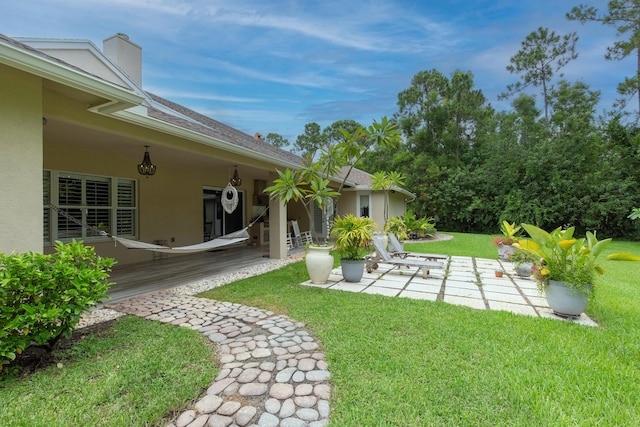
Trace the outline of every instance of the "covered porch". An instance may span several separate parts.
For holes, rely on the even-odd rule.
[[[258,265],[271,262],[268,246],[238,245],[224,249],[178,256],[158,258],[148,261],[114,266],[110,279],[114,284],[108,292],[110,298],[104,302],[109,304],[148,293],[166,290],[204,280],[223,274],[237,273],[240,279],[247,270]],[[301,253],[301,249],[292,251],[290,255]]]

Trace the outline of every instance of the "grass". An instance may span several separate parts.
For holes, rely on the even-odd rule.
[[[302,262],[257,277],[245,279],[207,292],[206,297],[269,309],[304,322],[324,347],[332,375],[332,426],[552,426],[640,425],[640,300],[637,279],[640,275],[640,263],[606,262],[607,273],[597,286],[597,298],[589,303],[588,312],[601,326],[592,328],[555,320],[519,316],[507,312],[474,310],[442,303],[327,290],[298,285],[308,277]],[[188,388],[177,385],[183,375],[165,372],[185,363],[195,375],[212,365],[198,334],[185,329],[127,318],[118,323],[122,341],[105,344],[97,354],[84,349],[69,357],[74,361],[61,370],[53,369],[43,374],[43,378],[17,381],[0,390],[0,425],[64,425],[144,425],[156,423],[168,412],[195,397],[204,384],[194,385],[171,403],[141,407],[157,395],[172,394],[159,390],[166,386],[176,393]],[[406,245],[409,250],[497,258],[497,249],[491,245],[491,236],[452,233],[454,240]],[[121,353],[141,351],[160,340],[159,349],[133,359],[129,380],[116,386],[96,385],[92,378],[113,377],[113,381],[126,374]],[[640,253],[640,244],[615,241],[611,249]],[[163,375],[133,399],[131,388],[159,376]],[[144,326],[162,329],[145,338],[132,332]],[[102,393],[98,408],[76,407]],[[77,376],[61,377],[76,364],[87,364]],[[96,354],[105,359],[110,352],[116,356],[102,368]],[[171,331],[188,334],[179,339],[164,339]],[[145,418],[133,419],[132,412],[147,412]],[[85,420],[94,412],[98,412],[99,422]],[[101,421],[110,414],[120,418]],[[191,344],[200,350],[186,350]],[[109,402],[117,395],[119,403]],[[80,361],[74,359],[87,353]]]
[[[640,325],[640,300],[634,279],[640,274],[640,263],[608,262],[598,290],[598,298],[589,305],[589,314],[602,325],[596,329],[550,319],[534,318],[496,311],[479,311],[447,304],[327,290],[298,286],[306,276],[303,265],[299,263],[257,278],[250,278],[207,292],[206,297],[272,309],[304,322],[324,346],[332,374],[333,391],[331,426],[404,426],[623,425],[640,425],[640,341],[636,335]],[[497,252],[488,236],[451,233],[454,240],[408,245],[406,249],[497,258]],[[640,253],[638,244],[615,242],[612,249]]]
[[[52,366],[27,377],[13,378],[0,385],[0,426],[140,426],[169,424],[164,416],[181,409],[211,383],[217,372],[213,348],[202,334],[187,329],[131,317],[123,317],[103,334],[89,335],[59,355],[63,367]]]

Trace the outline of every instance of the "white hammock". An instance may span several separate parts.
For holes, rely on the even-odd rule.
[[[177,247],[171,247],[146,243],[114,236],[111,236],[115,241],[130,249],[141,249],[164,253],[173,253],[186,254],[206,251],[246,241],[250,237],[247,228],[201,243],[187,246]]]
[[[61,209],[57,206],[49,203],[47,205],[71,221],[81,226],[91,230],[100,235],[111,237],[117,242],[130,249],[142,249],[165,253],[177,253],[184,254],[202,252],[243,242],[249,239],[250,236],[247,230],[254,224],[267,212],[268,208],[266,209],[244,229],[233,232],[202,243],[187,246],[177,247],[171,247],[155,244],[151,244],[129,239],[114,236],[96,227],[85,224]],[[237,192],[234,187],[230,194],[235,196],[237,206]]]

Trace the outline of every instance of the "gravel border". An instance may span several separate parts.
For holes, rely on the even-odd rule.
[[[172,292],[178,295],[187,295],[192,296],[226,284],[272,271],[303,259],[303,253],[290,256],[286,259],[282,260],[270,259],[262,263],[240,272],[229,273],[211,276],[207,278],[171,289]],[[119,318],[127,314],[110,309],[104,308],[95,308],[83,314],[75,329],[78,329]]]

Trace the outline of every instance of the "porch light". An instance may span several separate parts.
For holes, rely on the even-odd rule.
[[[156,170],[156,166],[151,163],[150,156],[148,150],[149,146],[145,144],[145,150],[144,157],[142,163],[137,165],[139,174],[146,176],[150,176],[155,174]]]
[[[231,185],[235,187],[241,185],[242,181],[238,174],[237,165],[234,165],[235,169],[233,175],[233,176],[230,181],[229,181]]]

